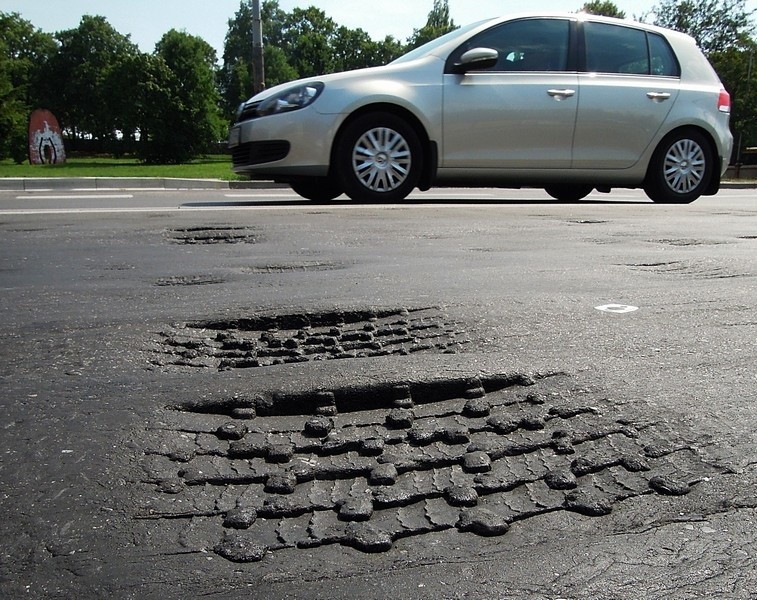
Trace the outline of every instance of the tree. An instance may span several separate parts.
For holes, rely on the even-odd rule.
[[[606,0],[593,0],[593,1],[585,3],[579,12],[622,19],[626,19],[626,13],[618,8],[614,2]]]
[[[321,10],[314,7],[304,9],[296,7],[291,13],[281,10],[277,0],[266,0],[261,7],[265,57],[265,83],[269,87],[304,77],[385,64],[404,53],[404,46],[390,35],[380,41],[373,41],[365,31],[339,26]],[[242,0],[234,18],[229,20],[229,29],[224,43],[223,66],[220,72],[220,84],[225,114],[230,118],[240,103],[252,95],[252,64],[251,60],[252,20],[252,8],[250,0]]]
[[[651,10],[654,17],[654,24],[686,33],[694,37],[705,54],[725,51],[730,48],[745,46],[754,30],[750,19],[754,11],[746,11],[744,0],[662,0]]]
[[[53,37],[38,30],[29,22],[23,19],[16,13],[7,14],[0,11],[0,158],[10,157],[20,164],[28,156],[28,118],[33,109],[40,107],[39,92],[42,69],[58,49]]]
[[[141,116],[141,138],[139,154],[146,162],[175,163],[185,162],[210,150],[212,145],[225,136],[225,128],[220,112],[220,97],[216,86],[215,73],[216,54],[214,49],[202,39],[184,32],[171,30],[163,36],[156,46],[154,60],[147,63],[153,80],[142,89],[145,93],[144,101],[158,99],[159,106],[147,105]]]
[[[410,49],[418,47],[451,31],[457,28],[450,16],[448,0],[434,0],[433,9],[429,12],[426,24],[420,29],[416,29],[411,37],[408,41],[408,45]]]
[[[757,90],[753,90],[751,80],[757,45],[753,39],[754,27],[750,19],[755,11],[747,11],[743,0],[663,0],[651,10],[655,24],[687,33],[693,37],[710,61],[732,99],[731,128],[735,135],[736,155],[743,147],[757,143]]]
[[[745,147],[757,145],[757,85],[751,80],[754,76],[755,62],[757,55],[757,42],[750,40],[741,47],[732,47],[720,52],[711,53],[709,58],[725,87],[731,95],[732,102],[731,119],[731,126],[735,139],[735,153],[737,160]]]
[[[107,102],[114,115],[114,125],[122,132],[123,138],[114,148],[116,155],[132,152],[145,161],[159,158],[158,152],[153,149],[153,126],[160,128],[165,116],[170,114],[175,105],[174,88],[174,75],[162,58],[153,54],[141,53],[127,57],[118,63],[109,73],[106,87],[108,91]],[[129,90],[129,94],[124,94],[122,90]]]
[[[52,111],[57,115],[62,127],[81,137],[85,136],[104,141],[114,140],[116,136],[116,116],[106,100],[110,94],[106,88],[110,70],[123,61],[138,54],[138,48],[128,37],[117,32],[104,17],[85,15],[76,29],[59,32],[56,36],[60,44],[59,51],[48,64],[45,73],[46,97]]]

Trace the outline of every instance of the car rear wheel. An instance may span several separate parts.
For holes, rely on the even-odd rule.
[[[704,135],[695,130],[688,130],[675,133],[663,141],[653,155],[644,185],[644,189],[649,198],[657,203],[691,203],[703,194],[710,182],[714,166],[714,159],[711,147]]]
[[[402,200],[417,186],[422,168],[422,154],[420,140],[414,129],[404,119],[389,113],[371,113],[359,117],[347,125],[337,144],[335,163],[336,176],[342,188],[353,200],[371,202],[393,202]]]
[[[294,192],[306,199],[318,202],[327,202],[334,199],[343,193],[341,188],[331,178],[323,177],[314,177],[289,183]]]
[[[588,185],[572,184],[564,184],[562,185],[553,185],[545,187],[545,190],[551,197],[561,201],[567,202],[578,201],[584,198],[592,192],[593,187]]]

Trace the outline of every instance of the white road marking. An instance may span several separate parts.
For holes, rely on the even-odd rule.
[[[38,200],[71,200],[94,199],[129,199],[134,198],[134,194],[70,194],[48,195],[28,194],[21,196],[16,196],[16,200],[25,200],[29,199]]]
[[[638,311],[639,307],[629,305],[613,304],[604,305],[595,307],[595,308],[600,311],[618,314],[623,314]]]

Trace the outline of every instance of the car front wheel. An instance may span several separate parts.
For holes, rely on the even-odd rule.
[[[572,202],[581,200],[592,192],[593,188],[589,185],[571,184],[564,184],[562,185],[555,185],[547,186],[545,189],[548,195],[557,200],[565,202]]]
[[[678,132],[665,139],[656,150],[650,163],[644,187],[647,196],[656,203],[677,203],[682,204],[691,203],[703,194],[710,182],[714,166],[714,159],[711,147],[704,135],[694,130]]]
[[[332,200],[342,194],[342,190],[332,179],[325,177],[314,177],[293,182],[290,185],[294,192],[306,199],[318,202],[327,202]]]
[[[335,172],[340,186],[353,200],[371,202],[395,202],[403,199],[417,186],[422,168],[422,154],[420,140],[413,127],[400,117],[389,113],[371,113],[359,117],[347,125],[337,144],[335,160]]]

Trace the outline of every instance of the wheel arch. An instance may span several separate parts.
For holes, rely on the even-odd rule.
[[[425,191],[430,188],[435,179],[438,165],[438,148],[437,143],[431,140],[425,127],[419,118],[409,110],[401,106],[390,103],[375,103],[363,106],[351,113],[340,125],[333,139],[330,153],[329,174],[333,175],[333,169],[335,162],[335,155],[339,146],[344,130],[356,119],[370,113],[390,113],[405,120],[413,129],[417,135],[421,143],[423,151],[421,177],[418,184],[418,188]]]

